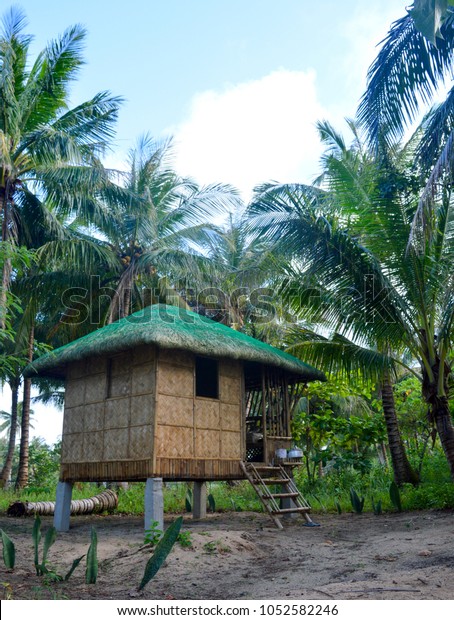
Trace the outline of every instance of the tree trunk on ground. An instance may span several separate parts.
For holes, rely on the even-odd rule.
[[[17,377],[10,381],[10,385],[12,394],[11,415],[8,448],[0,478],[0,487],[3,488],[9,484],[11,476],[15,446],[16,442],[17,426],[18,402],[19,383],[21,383]]]
[[[382,402],[385,421],[391,458],[395,481],[398,486],[404,483],[419,484],[419,475],[411,466],[408,460],[400,432],[396,413],[393,389],[389,377],[385,377],[382,383],[381,390]]]
[[[28,483],[29,469],[29,435],[30,419],[31,397],[31,378],[25,378],[23,386],[23,401],[22,414],[21,435],[19,459],[19,465],[15,488],[18,489],[24,488]],[[30,363],[33,359],[34,337],[34,325],[30,329],[29,339],[28,360]]]
[[[90,498],[81,500],[72,500],[70,506],[70,514],[74,515],[100,513],[109,510],[114,510],[118,504],[118,497],[113,491],[107,490],[99,494]],[[15,502],[8,507],[7,515],[10,516],[51,515],[53,515],[55,510],[55,502]]]

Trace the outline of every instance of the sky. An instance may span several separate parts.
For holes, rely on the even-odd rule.
[[[13,3],[23,9],[28,19],[27,32],[35,35],[30,54],[35,55],[69,26],[80,22],[87,30],[84,65],[71,91],[71,104],[76,105],[105,90],[123,98],[112,152],[106,156],[106,165],[122,169],[128,153],[140,136],[147,133],[157,139],[174,138],[174,167],[180,174],[194,178],[200,184],[229,183],[238,188],[247,202],[255,185],[269,181],[309,183],[318,175],[321,150],[315,125],[318,120],[328,120],[338,129],[348,134],[344,119],[354,117],[359,100],[365,88],[367,70],[377,53],[377,45],[385,37],[392,22],[405,14],[409,0],[343,0],[145,0],[24,0]],[[34,434],[51,443],[61,434],[62,416],[53,409],[35,406]],[[6,390],[0,408],[9,409],[9,396]],[[2,15],[12,4],[3,1],[0,5]]]

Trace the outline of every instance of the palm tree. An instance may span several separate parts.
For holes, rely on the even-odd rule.
[[[108,174],[100,164],[100,159],[113,135],[113,125],[116,120],[120,99],[101,93],[72,109],[68,109],[68,88],[83,63],[82,52],[85,30],[79,25],[68,28],[61,37],[49,43],[29,68],[29,49],[32,37],[23,33],[25,22],[24,14],[15,7],[5,13],[0,40],[0,208],[2,223],[2,243],[15,247],[19,228],[28,240],[28,247],[36,247],[33,242],[35,234],[53,226],[48,210],[52,204],[68,217],[92,215],[99,207],[97,194],[108,194],[112,186]],[[0,304],[0,329],[5,326],[4,309],[12,275],[12,260],[7,257],[3,262]]]
[[[331,146],[325,161],[329,178],[328,191],[308,186],[267,186],[258,191],[249,210],[261,232],[282,245],[299,260],[299,266],[312,285],[315,278],[322,286],[317,297],[309,288],[300,292],[302,305],[308,304],[331,329],[364,348],[373,343],[378,364],[382,366],[382,376],[386,379],[394,364],[390,351],[408,350],[420,366],[420,371],[410,370],[421,378],[423,394],[454,477],[454,431],[448,405],[449,357],[452,353],[452,330],[454,315],[454,281],[452,269],[454,255],[451,187],[445,186],[442,197],[431,212],[430,226],[421,224],[417,218],[418,193],[414,178],[407,176],[407,151],[388,153],[379,165],[360,148],[342,150],[342,141],[327,124],[320,127]]]
[[[112,260],[102,277],[102,285],[111,297],[106,319],[108,323],[127,315],[149,303],[158,300],[166,300],[166,296],[178,297],[175,285],[182,279],[191,279],[194,284],[201,267],[206,261],[200,251],[201,244],[205,243],[207,232],[212,226],[208,222],[214,216],[223,214],[226,209],[241,207],[237,192],[229,186],[215,185],[199,188],[192,180],[179,177],[170,167],[171,151],[171,141],[157,143],[149,135],[139,138],[138,145],[129,153],[128,170],[123,176],[126,200],[110,211],[110,217],[100,221],[98,227],[105,239],[104,247],[110,249]]]
[[[454,7],[441,3],[430,6],[421,0],[416,0],[407,15],[393,23],[374,62],[369,69],[367,88],[361,100],[357,114],[358,120],[367,133],[369,144],[377,154],[384,142],[388,147],[402,139],[403,131],[417,118],[422,106],[428,107],[432,103],[437,92],[452,76],[454,57]],[[416,162],[420,171],[426,178],[426,188],[420,197],[420,208],[436,194],[438,180],[446,176],[451,178],[454,162],[454,86],[448,93],[441,104],[435,105],[429,112],[421,128],[422,137],[416,152]]]
[[[265,241],[252,237],[247,231],[243,215],[230,213],[225,224],[208,230],[202,242],[203,254],[209,259],[204,266],[204,271],[198,290],[190,289],[184,292],[185,298],[193,309],[208,315],[213,319],[240,330],[253,320],[256,313],[260,294],[266,291],[260,287],[269,285],[273,274],[276,270],[276,260]]]

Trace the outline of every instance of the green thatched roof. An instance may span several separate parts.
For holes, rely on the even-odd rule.
[[[153,344],[166,349],[179,349],[210,357],[235,359],[261,363],[270,366],[283,369],[295,377],[305,381],[316,380],[325,380],[323,373],[304,363],[298,359],[276,348],[200,315],[177,307],[162,305],[153,305],[104,327],[40,357],[26,368],[25,376],[65,377],[67,364],[95,356],[110,355],[145,344]]]

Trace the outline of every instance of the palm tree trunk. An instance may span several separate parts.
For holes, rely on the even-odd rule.
[[[10,256],[5,256],[2,269],[2,281],[0,291],[0,329],[5,329],[6,325],[7,309],[7,296],[10,284],[12,268],[12,264]],[[2,205],[1,209],[3,214],[2,231],[1,241],[5,242],[9,241],[10,236],[9,223],[9,213],[8,196],[10,189],[10,184],[8,180],[5,187],[0,188],[0,196],[2,201]]]
[[[20,447],[18,472],[15,485],[15,489],[20,489],[26,486],[28,482],[29,468],[29,433],[30,419],[31,397],[31,378],[24,379],[23,394],[23,400]],[[34,326],[30,327],[28,350],[28,361],[31,362],[33,357],[34,339]]]
[[[411,466],[408,460],[400,432],[395,407],[394,395],[391,382],[388,376],[385,376],[382,383],[381,390],[382,402],[390,452],[395,481],[398,486],[404,483],[419,484],[419,477],[417,473]]]
[[[454,479],[454,429],[448,402],[449,393],[448,386],[448,378],[451,372],[451,368],[446,363],[443,369],[443,394],[440,395],[438,386],[440,370],[440,360],[437,355],[436,361],[432,368],[433,374],[433,382],[429,380],[427,373],[423,373],[423,396],[430,407],[430,414],[432,422],[434,423],[438,433],[442,447],[449,465],[452,478]]]
[[[17,426],[18,402],[19,382],[20,384],[19,378],[16,377],[10,381],[10,385],[12,394],[11,415],[11,420],[9,432],[9,437],[8,448],[3,468],[2,469],[0,477],[0,487],[3,488],[9,485],[11,476],[15,446],[16,442]]]
[[[432,416],[435,422],[440,441],[449,465],[452,478],[454,479],[454,429],[448,403],[448,398],[445,396],[436,396],[432,405]]]

